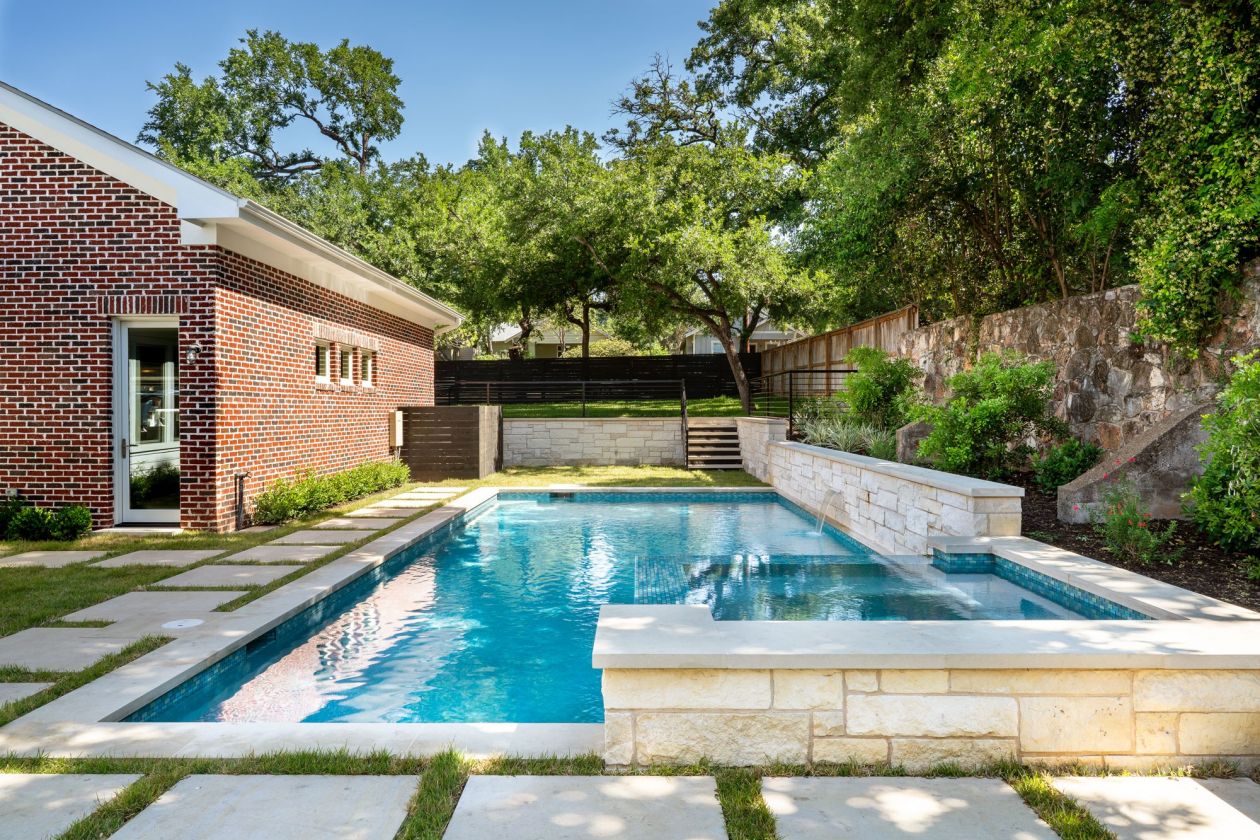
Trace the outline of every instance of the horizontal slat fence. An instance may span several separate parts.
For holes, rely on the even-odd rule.
[[[637,356],[577,358],[478,361],[472,360],[438,360],[435,365],[435,394],[438,405],[473,404],[486,401],[486,382],[521,383],[557,383],[606,380],[685,381],[688,399],[739,395],[726,357],[721,354],[682,354],[666,356]],[[505,388],[500,390],[503,395],[521,393],[521,402],[554,399],[557,389]],[[760,353],[741,354],[741,360],[747,376],[752,379],[761,373]],[[661,397],[654,387],[645,387],[639,399],[656,399]],[[635,395],[622,390],[617,399],[635,399]]]
[[[462,406],[403,407],[403,440],[398,452],[399,458],[410,468],[412,481],[434,481],[449,478],[481,478],[494,472],[502,463],[501,438],[501,409],[497,406]]]
[[[852,348],[865,346],[878,348],[894,354],[898,352],[901,336],[918,327],[918,307],[912,305],[890,313],[839,329],[767,349],[761,353],[761,376],[768,377],[789,371],[830,370],[842,367],[844,359]],[[819,383],[824,390],[832,391],[839,385],[838,381]]]

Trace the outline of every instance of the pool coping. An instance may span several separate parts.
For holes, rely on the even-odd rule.
[[[236,757],[284,749],[343,748],[358,752],[382,749],[398,755],[427,755],[452,746],[472,755],[585,754],[604,750],[604,724],[424,723],[124,723],[123,718],[419,541],[493,501],[502,492],[773,494],[797,504],[771,487],[631,487],[552,484],[546,485],[478,488],[444,504],[232,612],[223,613],[156,650],[26,714],[0,729],[0,754],[65,756]],[[1005,646],[1006,653],[980,649],[985,628],[991,641],[1019,639],[1036,632],[1044,639],[1075,640],[1083,648],[1072,659],[1097,663],[1138,652],[1098,652],[1109,634],[1143,645],[1173,645],[1179,640],[1159,635],[1167,624],[1182,628],[1205,624],[1227,631],[1229,621],[1177,621],[987,622],[884,622],[862,634],[837,622],[715,622],[704,607],[615,605],[602,608],[592,657],[595,668],[705,667],[724,668],[769,667],[872,667],[833,663],[880,662],[879,667],[940,667],[943,660],[984,662],[966,667],[1064,667],[1064,652]],[[1023,538],[960,541],[937,538],[950,552],[996,553],[1083,588],[1104,589],[1104,566],[1129,600],[1146,598],[1164,611],[1176,607],[1167,590],[1154,591],[1150,585],[1168,586],[1076,555],[1037,558],[1036,551],[1061,551]],[[1254,667],[1260,644],[1197,629],[1198,645],[1217,645],[1228,653],[1214,655],[1215,661],[1251,661],[1234,667]],[[1228,667],[1220,665],[1186,665],[1208,655],[1203,649],[1183,649],[1170,663],[1151,667]],[[1056,657],[1053,665],[1010,664],[1030,654]],[[1113,625],[1152,628],[1155,633],[1113,632]],[[653,633],[634,632],[646,619]],[[954,651],[942,651],[941,636],[947,637]],[[697,619],[697,608],[709,619],[707,624]],[[939,624],[949,624],[950,634],[940,633]],[[1209,604],[1198,604],[1200,611],[1218,609]]]

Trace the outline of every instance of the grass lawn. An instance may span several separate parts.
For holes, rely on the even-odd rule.
[[[659,417],[680,416],[680,403],[678,399],[653,399],[649,400],[621,400],[591,401],[586,404],[586,416],[598,418],[615,417]],[[507,404],[502,406],[504,418],[537,418],[582,417],[582,407],[580,401],[530,404]],[[704,399],[688,400],[688,413],[692,417],[741,416],[745,414],[737,397],[717,397]]]

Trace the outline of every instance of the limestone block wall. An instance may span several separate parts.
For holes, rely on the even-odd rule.
[[[798,443],[774,442],[767,445],[768,481],[783,495],[813,512],[822,511],[831,519],[880,551],[897,554],[927,554],[929,538],[936,536],[1019,536],[1021,529],[1023,488],[1010,486]]]
[[[787,420],[782,418],[738,417],[736,421],[740,445],[740,449],[745,471],[763,481],[768,481],[770,473],[770,444],[787,440]]]
[[[916,772],[942,762],[974,764],[1007,758],[1034,763],[1081,762],[1123,768],[1155,767],[1225,758],[1252,767],[1260,760],[1260,670],[813,670],[621,669],[604,671],[605,761],[612,765],[690,764],[703,759],[730,765],[825,762],[892,763]]]
[[[682,465],[685,461],[681,419],[677,417],[660,418],[566,418],[504,419],[503,424],[503,461],[506,466],[591,465]]]

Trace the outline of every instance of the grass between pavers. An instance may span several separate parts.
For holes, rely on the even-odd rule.
[[[1115,840],[1114,835],[1074,800],[1052,787],[1051,778],[1064,775],[1118,775],[1092,765],[1032,767],[1008,761],[971,768],[946,763],[917,774],[892,765],[822,764],[808,766],[779,764],[756,767],[723,767],[706,764],[606,772],[601,756],[469,759],[452,750],[424,758],[400,758],[383,751],[358,755],[343,750],[281,752],[235,759],[184,759],[0,757],[0,773],[132,773],[144,776],[62,834],[59,840],[79,840],[107,837],[180,780],[191,774],[280,775],[418,775],[417,787],[395,840],[440,840],[470,775],[616,775],[635,774],[675,776],[714,775],[729,840],[778,840],[775,820],[762,798],[760,781],[765,776],[836,777],[840,776],[957,778],[970,777],[1001,778],[1010,784],[1023,799],[1064,840]],[[1224,761],[1197,766],[1176,768],[1155,774],[1207,778],[1241,776],[1237,767]]]

